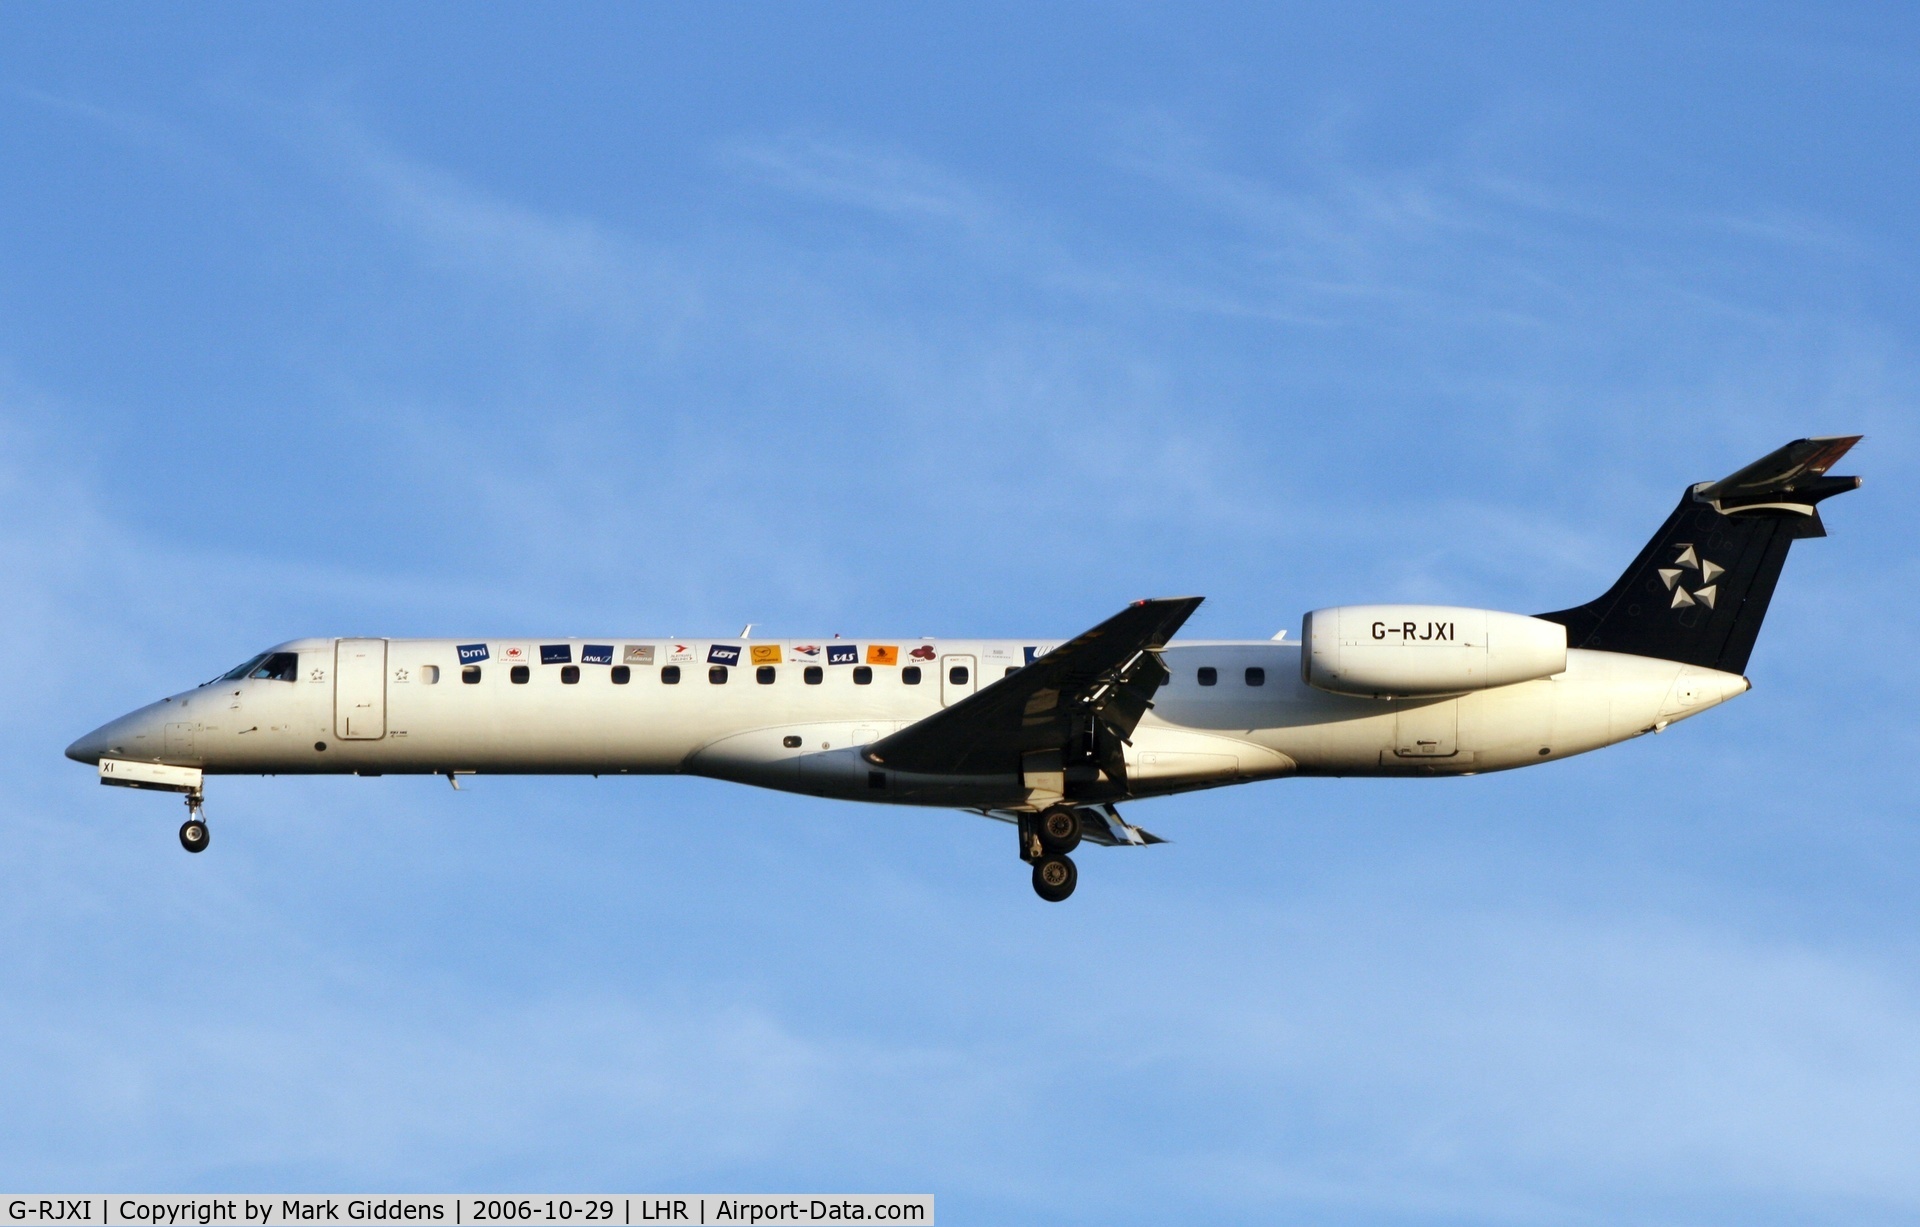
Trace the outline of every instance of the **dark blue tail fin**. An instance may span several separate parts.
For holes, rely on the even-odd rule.
[[[1817,507],[1822,500],[1859,487],[1858,477],[1829,477],[1824,474],[1861,436],[1798,439],[1722,480],[1690,487],[1666,522],[1613,587],[1598,599],[1576,608],[1537,615],[1568,627],[1568,646],[1666,659],[1743,674],[1790,547],[1795,540],[1826,535]]]

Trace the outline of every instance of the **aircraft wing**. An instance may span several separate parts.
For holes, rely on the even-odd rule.
[[[1061,750],[1066,761],[1092,763],[1117,782],[1125,782],[1123,747],[1147,709],[1156,690],[1170,678],[1157,653],[1200,604],[1203,597],[1144,599],[960,702],[874,743],[864,754],[869,762],[896,770],[932,774],[1006,774],[1021,771],[1022,755],[1041,750]]]

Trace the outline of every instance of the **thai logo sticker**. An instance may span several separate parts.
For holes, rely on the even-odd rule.
[[[581,655],[581,664],[611,664],[613,657],[613,646],[588,644],[582,646]]]
[[[835,644],[827,646],[827,659],[829,665],[848,665],[857,664],[859,659],[858,646],[851,644]]]
[[[623,659],[624,663],[652,666],[655,662],[655,646],[650,645],[625,645]]]
[[[896,665],[898,661],[898,648],[894,645],[885,645],[873,644],[868,646],[866,662],[871,665]]]
[[[567,664],[572,662],[572,649],[570,643],[560,645],[542,645],[540,651],[542,665]]]
[[[458,662],[463,665],[485,662],[489,659],[489,653],[487,645],[483,643],[477,644],[457,645]]]
[[[753,664],[758,665],[782,663],[782,652],[779,645],[752,645],[750,649],[750,657]]]
[[[936,649],[931,645],[922,645],[913,649],[909,654],[912,659],[922,661],[932,661],[936,655]]]
[[[742,649],[737,645],[721,644],[712,644],[709,649],[706,663],[724,665],[738,665]]]

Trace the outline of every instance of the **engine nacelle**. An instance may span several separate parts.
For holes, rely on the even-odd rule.
[[[1462,693],[1551,676],[1565,670],[1567,661],[1566,628],[1559,624],[1513,613],[1456,607],[1417,605],[1364,605],[1315,610],[1305,616],[1301,651],[1303,678],[1309,685],[1329,692],[1364,697],[1420,697]]]

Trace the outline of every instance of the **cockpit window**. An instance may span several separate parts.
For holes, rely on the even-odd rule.
[[[298,654],[289,652],[261,653],[221,676],[216,681],[231,681],[247,679],[278,680],[292,682],[297,680]]]

